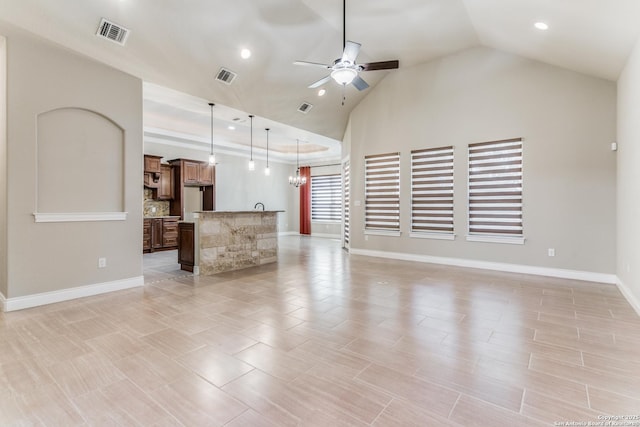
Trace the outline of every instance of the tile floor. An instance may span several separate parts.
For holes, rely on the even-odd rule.
[[[145,287],[0,315],[0,425],[219,426],[547,426],[559,421],[594,422],[604,415],[640,415],[640,319],[614,286],[600,284],[346,255],[337,241],[289,236],[280,238],[280,262],[262,267],[210,277],[195,277],[176,268],[174,251],[145,256]]]

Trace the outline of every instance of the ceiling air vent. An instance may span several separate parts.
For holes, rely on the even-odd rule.
[[[104,18],[103,17],[96,33],[97,37],[98,36],[124,46],[131,30],[127,29]]]
[[[216,76],[216,80],[217,80],[228,85],[229,85],[234,81],[237,76],[237,74],[227,69],[223,68],[221,68],[217,74]]]
[[[305,102],[304,102],[298,107],[298,111],[306,115],[313,106],[312,104]]]

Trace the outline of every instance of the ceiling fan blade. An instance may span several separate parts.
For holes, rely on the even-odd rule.
[[[292,64],[296,65],[311,66],[321,67],[327,69],[331,68],[331,66],[324,64],[314,62],[302,61],[296,61]]]
[[[360,76],[356,76],[352,82],[353,85],[360,91],[367,89],[369,86],[366,81],[361,78]]]
[[[313,89],[323,85],[329,81],[330,81],[331,77],[330,75],[327,76],[315,82],[307,87]]]
[[[351,41],[347,41],[345,45],[344,51],[342,57],[342,62],[347,61],[353,64],[355,64],[361,45],[361,44]]]
[[[390,60],[392,61],[371,62],[373,63],[360,64],[361,71],[373,71],[377,70],[396,69],[399,67],[399,60]]]

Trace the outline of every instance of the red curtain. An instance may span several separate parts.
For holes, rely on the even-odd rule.
[[[300,176],[306,178],[306,184],[299,186],[300,196],[300,234],[311,235],[311,196],[310,167],[300,167]]]

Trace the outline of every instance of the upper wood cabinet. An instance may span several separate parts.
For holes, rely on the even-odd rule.
[[[169,165],[162,164],[160,168],[160,173],[159,184],[157,187],[157,200],[173,200],[174,196],[174,186],[173,167]]]
[[[173,167],[174,179],[174,197],[171,203],[170,208],[171,215],[180,216],[181,218],[185,215],[183,211],[184,203],[185,187],[200,187],[202,202],[202,210],[215,210],[215,166],[210,165],[206,162],[184,159],[175,159],[168,162]]]
[[[183,184],[191,184],[198,185],[200,180],[199,181],[200,162],[198,162],[187,160],[182,161],[183,173]]]
[[[214,185],[214,166],[209,164],[208,162],[202,162],[199,166],[199,180],[200,184],[205,185]]]
[[[155,189],[159,188],[160,182],[160,174],[156,173],[152,173],[146,172],[144,174],[143,185],[148,188]]]
[[[215,167],[205,162],[183,159],[177,159],[169,161],[169,163],[176,168],[176,173],[181,175],[175,179],[186,186],[209,186],[215,184]]]
[[[161,173],[161,156],[144,155],[144,172],[153,173]]]

